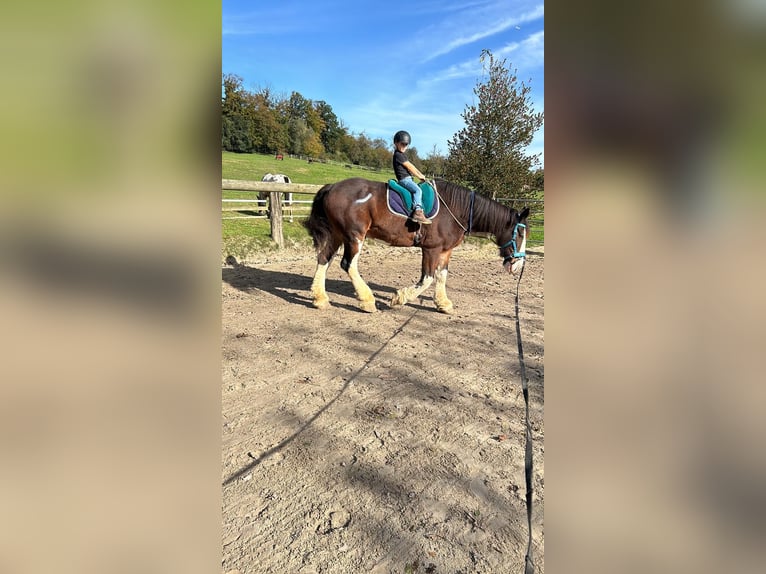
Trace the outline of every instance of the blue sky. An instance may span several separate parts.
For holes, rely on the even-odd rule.
[[[362,0],[283,0],[271,1],[222,0],[222,70],[242,77],[245,88],[251,91],[267,86],[282,96],[296,91],[309,100],[325,100],[352,133],[390,141],[399,128],[409,131],[421,157],[427,156],[434,147],[446,156],[448,140],[465,125],[461,115],[467,104],[476,103],[473,90],[483,75],[480,59],[481,50],[490,49],[497,59],[505,59],[509,68],[518,70],[518,79],[532,85],[531,100],[536,111],[544,111],[544,4],[536,0],[418,0],[390,3]],[[527,152],[543,153],[543,132],[540,128]]]

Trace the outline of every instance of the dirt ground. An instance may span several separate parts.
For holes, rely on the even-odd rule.
[[[419,250],[366,245],[358,267],[377,298],[378,313],[366,314],[358,310],[351,283],[335,261],[328,272],[327,289],[333,307],[322,311],[312,308],[309,290],[315,264],[313,252],[289,252],[222,267],[223,573],[387,573],[419,574],[522,573],[527,539],[524,468],[524,411],[515,327],[515,278],[503,273],[495,246],[462,246],[454,251],[446,290],[456,309],[450,317],[436,312],[430,288],[418,302],[391,310],[387,304],[396,289],[417,282],[420,269]],[[536,572],[543,573],[544,441],[543,412],[544,398],[544,256],[542,248],[531,248],[520,288],[520,318],[529,386],[534,459],[533,552]]]

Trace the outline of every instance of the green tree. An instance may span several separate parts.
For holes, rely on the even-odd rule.
[[[406,154],[410,162],[415,165],[419,168],[422,164],[422,160],[419,156],[418,148],[414,146],[409,146],[406,151]]]
[[[445,170],[446,157],[440,154],[439,153],[435,144],[427,157],[422,160],[422,166],[421,171],[423,171],[424,175],[435,177],[440,176],[444,176]]]
[[[363,132],[357,136],[352,137],[349,148],[346,150],[350,161],[355,165],[369,165],[372,158],[372,142],[368,136]]]
[[[467,125],[448,141],[449,154],[445,166],[445,176],[449,179],[462,183],[491,198],[495,198],[499,195],[521,194],[524,186],[530,184],[530,173],[539,160],[539,155],[526,155],[525,150],[532,140],[534,133],[543,125],[543,113],[534,113],[530,100],[530,87],[523,82],[519,84],[516,74],[507,68],[505,60],[497,61],[489,50],[483,50],[480,59],[483,64],[488,66],[488,76],[473,89],[479,103],[467,106],[462,116]]]
[[[351,135],[346,129],[340,137],[338,142],[338,146],[335,153],[333,154],[338,160],[352,162],[352,156],[355,152],[357,146],[357,142],[353,135]]]
[[[308,126],[305,120],[300,118],[294,118],[289,120],[287,125],[288,141],[288,149],[290,153],[298,155],[306,155],[316,157],[322,155],[323,149],[319,137],[312,128]]]
[[[235,114],[222,117],[222,149],[240,153],[251,153],[253,150],[253,145],[249,133],[249,127],[247,122],[240,114]]]
[[[311,101],[302,96],[299,92],[293,91],[286,103],[288,119],[302,119],[305,121],[307,118],[308,112],[312,105]]]
[[[245,91],[242,85],[243,79],[237,75],[231,74],[222,74],[222,116],[230,116],[236,114],[241,114],[244,108],[244,99]]]
[[[252,131],[253,125],[246,103],[248,95],[242,85],[242,78],[232,74],[224,74],[222,78],[222,146],[224,150],[242,153],[248,153],[253,151],[254,147]]]
[[[304,143],[304,147],[303,150],[306,155],[313,158],[318,158],[324,155],[324,148],[322,145],[319,135],[310,127],[308,137]]]
[[[272,97],[269,88],[263,88],[254,94],[247,94],[245,100],[247,104],[246,110],[251,121],[251,127],[250,132],[254,150],[261,153],[275,153],[286,149],[288,140],[286,126],[281,122],[278,114],[272,102]]]
[[[347,134],[346,130],[343,126],[330,105],[323,101],[319,101],[314,104],[315,109],[319,115],[323,123],[323,129],[319,133],[322,144],[327,154],[332,155],[340,150],[342,137]]]

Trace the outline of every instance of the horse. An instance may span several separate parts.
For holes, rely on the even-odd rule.
[[[331,306],[325,288],[326,271],[342,244],[344,248],[340,266],[348,273],[363,311],[373,313],[376,309],[374,296],[358,271],[359,256],[364,240],[368,237],[381,240],[393,246],[408,247],[419,246],[422,253],[421,277],[417,284],[397,290],[390,303],[393,307],[413,301],[435,281],[434,301],[439,312],[450,314],[455,308],[445,293],[450,255],[469,232],[481,232],[493,235],[499,248],[505,270],[516,275],[524,265],[527,230],[528,206],[520,212],[456,184],[440,179],[432,181],[442,206],[430,225],[420,225],[405,217],[392,213],[387,206],[387,184],[359,178],[351,178],[323,186],[314,198],[310,215],[304,224],[311,234],[317,254],[317,264],[311,287],[314,308],[323,309]]]
[[[283,174],[275,174],[267,173],[262,177],[261,182],[292,183],[289,177]],[[291,223],[293,220],[293,210],[292,212],[293,201],[292,192],[287,192],[282,194],[283,198],[283,206],[287,208]],[[259,192],[258,194],[259,204],[259,215],[262,211],[260,208],[261,204],[265,206],[269,196],[269,192]]]

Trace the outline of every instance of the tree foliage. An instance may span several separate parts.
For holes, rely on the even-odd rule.
[[[532,185],[531,177],[532,169],[538,163],[539,155],[526,155],[525,150],[532,140],[534,133],[543,125],[543,113],[534,113],[530,100],[530,86],[519,82],[515,73],[506,68],[506,60],[496,60],[490,51],[484,49],[480,58],[488,71],[487,77],[474,88],[477,104],[467,106],[462,115],[466,125],[448,143],[449,152],[445,167],[445,176],[453,181],[460,182],[491,198],[510,195],[520,196],[526,187]]]
[[[246,116],[246,108],[245,103],[246,93],[242,86],[242,78],[234,75],[224,75],[223,80],[222,119],[222,148],[228,150],[243,153],[252,152],[254,148],[250,131],[251,123]]]
[[[435,144],[425,159],[421,160],[421,171],[426,175],[430,177],[444,177],[445,173],[445,168],[446,158],[439,153]]]
[[[250,92],[244,89],[242,77],[225,73],[222,77],[222,149],[242,153],[278,153],[283,152],[317,158],[331,158],[360,165],[382,168],[390,165],[392,152],[388,142],[381,139],[371,139],[363,133],[356,136],[352,135],[333,111],[332,107],[325,101],[313,101],[294,91],[287,97],[275,95],[269,87]]]

